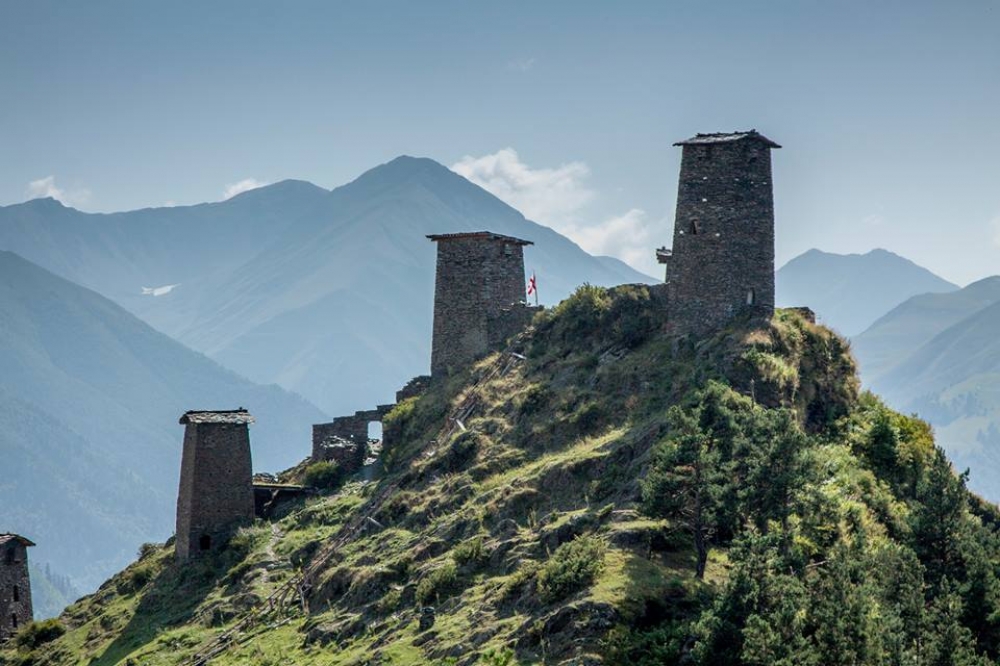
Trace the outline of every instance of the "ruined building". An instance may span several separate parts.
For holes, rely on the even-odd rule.
[[[255,419],[243,408],[230,411],[189,411],[181,417],[180,423],[185,426],[180,482],[177,506],[176,551],[178,560],[185,561],[222,547],[235,528],[252,520],[254,516],[254,499],[248,426]]]
[[[33,615],[27,553],[27,548],[35,545],[31,540],[15,534],[0,534],[0,642],[4,642],[13,636],[20,627],[32,621]]]
[[[530,241],[485,231],[430,235],[429,239],[437,243],[437,255],[431,363],[432,377],[441,377],[464,367],[494,349],[529,322],[534,310],[525,304],[525,277],[523,249]]]
[[[657,249],[657,258],[665,267],[670,304],[669,316],[671,328],[676,333],[704,333],[718,328],[737,315],[769,320],[774,311],[774,214],[770,151],[780,145],[753,130],[747,132],[702,134],[674,144],[683,147],[672,250]]]
[[[353,415],[336,417],[330,423],[313,424],[312,445],[312,457],[313,462],[324,461],[334,461],[345,474],[352,474],[360,470],[369,454],[369,429],[372,423],[381,423],[384,417],[395,405],[380,405],[373,410],[359,411]]]

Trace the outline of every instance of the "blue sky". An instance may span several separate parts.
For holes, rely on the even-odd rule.
[[[785,146],[774,155],[779,264],[810,247],[849,253],[885,246],[961,284],[1000,270],[1000,0],[930,2],[771,0],[661,2],[169,2],[0,2],[0,204],[49,193],[86,211],[108,211],[215,200],[244,187],[295,177],[333,188],[400,154],[429,156],[470,176],[537,219],[565,232],[592,251],[614,254],[652,272],[652,248],[669,242],[680,152],[670,144],[696,132],[756,128]]]

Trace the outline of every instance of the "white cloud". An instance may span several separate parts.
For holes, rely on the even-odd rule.
[[[653,224],[643,209],[633,208],[622,215],[610,218],[599,224],[577,227],[570,235],[583,249],[592,254],[613,256],[648,274],[655,275],[659,272],[655,259],[655,248],[662,244],[662,238],[666,237],[659,228],[663,224]]]
[[[528,218],[551,227],[574,241],[591,254],[613,256],[648,274],[655,275],[660,272],[655,260],[655,249],[667,235],[666,223],[651,221],[643,210],[635,208],[599,223],[585,223],[580,213],[595,199],[596,193],[585,184],[591,172],[584,162],[575,161],[552,168],[533,168],[522,162],[514,148],[506,148],[493,154],[480,157],[467,156],[452,166],[452,170],[485,189],[521,212]]]
[[[248,178],[235,183],[225,185],[223,198],[226,200],[244,192],[259,188],[267,185],[270,183],[259,181],[253,178]]]
[[[91,195],[90,191],[84,188],[78,188],[68,191],[57,186],[53,175],[30,182],[27,187],[26,192],[29,199],[33,199],[50,197],[68,206],[79,207],[86,204],[90,199]]]
[[[1000,246],[1000,214],[999,214],[993,218],[990,223],[991,230],[993,243],[998,246]]]
[[[594,193],[583,182],[590,174],[589,168],[583,162],[572,162],[553,168],[533,169],[523,162],[513,148],[506,148],[492,154],[479,157],[467,156],[452,166],[452,170],[490,192],[518,210],[528,218],[562,231],[575,222],[577,212],[594,198]]]

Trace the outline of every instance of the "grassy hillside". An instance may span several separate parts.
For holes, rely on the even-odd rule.
[[[491,664],[980,664],[1000,651],[999,514],[966,491],[920,420],[893,413],[871,395],[859,395],[853,362],[843,339],[784,310],[763,330],[734,327],[706,340],[676,340],[662,334],[662,290],[643,287],[585,288],[539,318],[528,333],[466,373],[396,407],[386,423],[385,477],[375,483],[353,482],[241,531],[216,559],[178,567],[170,546],[145,548],[139,560],[61,616],[62,636],[25,632],[20,650],[1,653],[9,663],[56,664]],[[433,626],[420,627],[428,606],[434,609]]]

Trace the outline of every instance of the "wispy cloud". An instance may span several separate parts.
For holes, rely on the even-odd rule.
[[[621,215],[613,217],[597,224],[577,227],[572,232],[571,237],[585,250],[591,254],[613,256],[646,273],[656,274],[655,249],[657,240],[654,235],[660,225],[652,223],[643,209],[634,208]]]
[[[223,199],[226,200],[244,192],[259,188],[267,185],[270,183],[259,181],[253,178],[248,178],[238,182],[225,185]]]
[[[72,190],[67,190],[56,186],[55,176],[50,176],[29,182],[26,191],[27,198],[32,199],[50,197],[68,206],[79,207],[90,201],[91,193],[87,188],[76,188]]]
[[[521,212],[528,218],[548,225],[560,230],[575,222],[578,211],[594,198],[594,193],[584,183],[590,172],[586,164],[579,162],[570,162],[554,168],[533,169],[520,160],[518,153],[512,148],[505,148],[495,153],[479,157],[467,156],[452,166],[452,170],[495,195]]]
[[[507,67],[509,69],[522,72],[526,72],[534,68],[537,60],[533,57],[521,57],[508,62]]]
[[[654,257],[655,235],[661,225],[651,221],[645,211],[634,207],[621,215],[596,223],[588,223],[583,220],[584,209],[596,198],[596,193],[585,183],[591,172],[585,163],[576,161],[549,168],[534,168],[523,162],[514,148],[505,148],[495,153],[479,157],[467,156],[452,166],[452,170],[485,189],[521,212],[528,218],[551,227],[574,241],[589,253],[616,257],[638,269],[654,275],[658,272]]]

